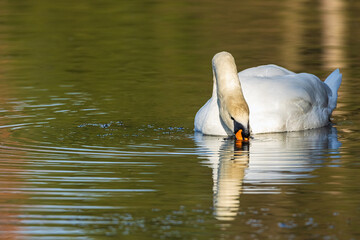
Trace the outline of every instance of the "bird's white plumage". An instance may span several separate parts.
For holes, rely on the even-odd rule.
[[[302,73],[297,74],[286,69],[275,65],[265,65],[244,70],[238,73],[244,97],[249,107],[250,112],[249,117],[250,128],[252,133],[295,131],[321,127],[328,124],[330,115],[336,106],[337,96],[337,91],[340,85],[342,76],[337,68],[323,83],[319,78],[312,74]],[[225,130],[220,120],[218,102],[216,91],[213,91],[213,95],[208,101],[197,113],[195,119],[195,130],[204,134],[211,135],[230,135]]]

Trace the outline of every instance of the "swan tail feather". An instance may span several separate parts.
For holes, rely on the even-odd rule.
[[[326,78],[325,83],[331,89],[331,93],[332,93],[329,99],[329,107],[331,111],[332,112],[335,108],[337,103],[338,91],[339,88],[342,81],[342,74],[341,74],[339,69],[336,69]]]

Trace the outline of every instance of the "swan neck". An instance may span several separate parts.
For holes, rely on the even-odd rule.
[[[217,98],[217,82],[215,73],[213,70],[213,88],[212,97]]]
[[[216,96],[217,101],[219,109],[220,118],[227,132],[234,134],[235,128],[234,122],[243,126],[245,131],[249,131],[248,127],[249,119],[249,110],[248,105],[244,97],[234,58],[233,58],[231,54],[224,52],[222,52],[215,55],[213,59],[213,69],[214,79],[213,96]]]
[[[235,98],[237,103],[242,103],[246,104],[245,97],[244,99],[241,83],[236,71],[236,67],[233,71],[233,69],[225,69],[229,71],[222,71],[224,70],[219,71],[215,68],[214,73],[215,71],[214,78],[213,95],[215,95],[219,98],[224,98],[224,100],[230,98]]]

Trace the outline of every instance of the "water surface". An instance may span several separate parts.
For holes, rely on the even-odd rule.
[[[4,239],[288,239],[356,239],[360,237],[359,146],[359,124],[360,32],[359,3],[352,1],[258,1],[252,2],[184,1],[63,1],[56,4],[41,0],[36,2],[6,1],[0,3],[0,231]],[[198,135],[193,133],[193,119],[196,112],[211,95],[212,85],[211,58],[217,51],[227,50],[234,55],[239,70],[261,64],[274,63],[298,72],[311,72],[323,79],[335,68],[340,68],[343,76],[337,108],[333,114],[332,124],[324,128],[298,132],[254,135],[250,143],[239,146],[231,139]]]

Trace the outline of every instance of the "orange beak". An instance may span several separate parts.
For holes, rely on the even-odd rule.
[[[240,129],[235,135],[237,140],[242,141],[246,141],[246,142],[250,140],[247,138],[243,138],[241,132],[242,134],[242,130]]]

